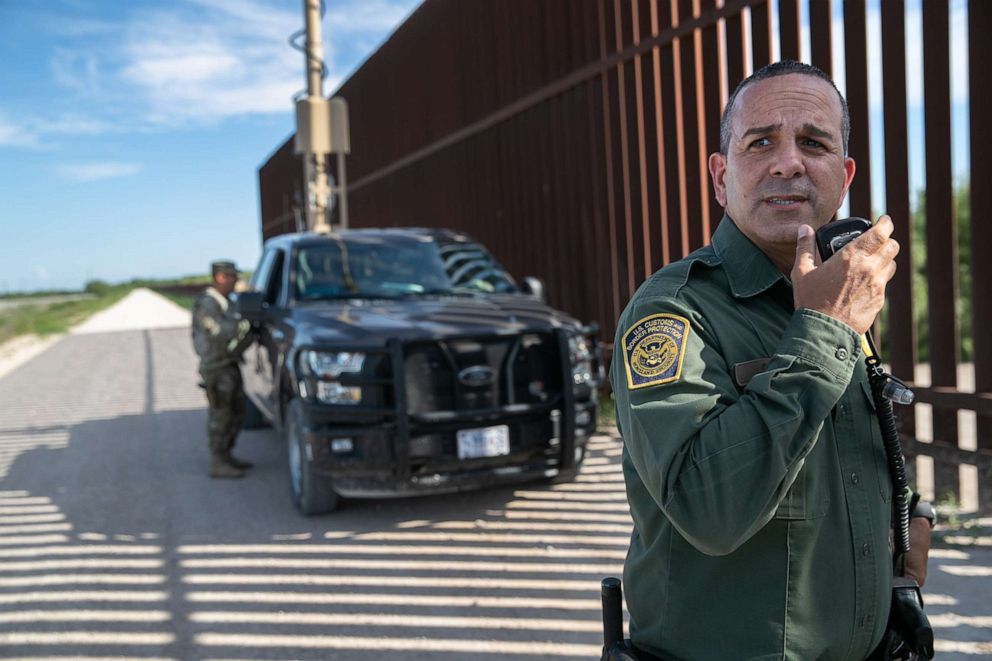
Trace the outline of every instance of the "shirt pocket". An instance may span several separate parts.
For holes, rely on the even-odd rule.
[[[879,491],[884,502],[890,502],[892,495],[892,484],[888,462],[883,442],[874,399],[870,385],[866,380],[861,380],[860,385],[863,393],[866,406],[868,431],[864,436],[871,439],[870,449],[871,453],[871,462],[874,466]]]

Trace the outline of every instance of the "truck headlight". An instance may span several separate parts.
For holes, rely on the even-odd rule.
[[[570,336],[568,341],[571,360],[573,385],[591,384],[594,380],[593,369],[593,350],[590,344],[590,340],[583,336]]]
[[[310,392],[318,401],[329,404],[357,405],[361,403],[361,387],[343,385],[336,380],[341,374],[352,374],[361,372],[367,355],[357,352],[327,352],[312,350],[305,350],[300,353],[300,371],[309,379],[301,380],[301,393]],[[310,381],[309,386],[304,388],[306,381]]]
[[[309,375],[319,378],[334,378],[346,373],[357,373],[361,371],[365,362],[366,354],[357,352],[327,352],[312,350],[303,350],[300,355],[301,368]]]

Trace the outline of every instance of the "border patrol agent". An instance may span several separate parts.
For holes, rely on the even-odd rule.
[[[237,283],[238,273],[234,263],[229,261],[215,261],[211,265],[213,283],[196,299],[193,310],[192,335],[194,348],[200,359],[199,370],[208,399],[208,433],[211,458],[209,473],[213,478],[241,478],[252,463],[236,458],[231,452],[244,419],[245,409],[243,383],[239,365],[241,354],[250,344],[253,338],[248,321],[239,319],[232,314],[228,297]]]
[[[780,62],[764,68],[742,83],[728,101],[721,127],[721,149],[709,161],[716,196],[726,212],[709,245],[653,274],[632,297],[618,324],[611,377],[616,399],[617,421],[624,440],[623,468],[634,527],[624,571],[631,641],[646,659],[866,659],[880,643],[886,627],[893,571],[889,542],[892,489],[859,339],[880,311],[898,248],[888,216],[823,265],[815,260],[813,230],[829,221],[840,205],[854,176],[855,162],[847,156],[847,104],[823,71],[795,62]],[[925,543],[905,568],[923,584],[930,527],[926,521]]]

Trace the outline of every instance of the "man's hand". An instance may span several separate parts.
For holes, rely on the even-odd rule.
[[[796,259],[791,275],[794,291],[795,309],[806,308],[823,313],[846,324],[859,334],[864,334],[871,326],[883,305],[886,284],[895,274],[896,266],[894,260],[899,251],[899,244],[890,237],[894,227],[888,215],[881,217],[876,225],[836,253],[832,258],[818,265],[813,228],[807,225],[799,226]]]
[[[912,517],[910,521],[910,550],[904,557],[904,574],[915,579],[921,588],[926,581],[928,557],[931,540],[931,529],[929,520],[922,517]]]

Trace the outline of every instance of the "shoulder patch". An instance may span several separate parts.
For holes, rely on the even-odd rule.
[[[676,381],[680,378],[689,326],[688,320],[678,315],[662,313],[643,318],[626,331],[622,337],[628,389],[632,390]]]

